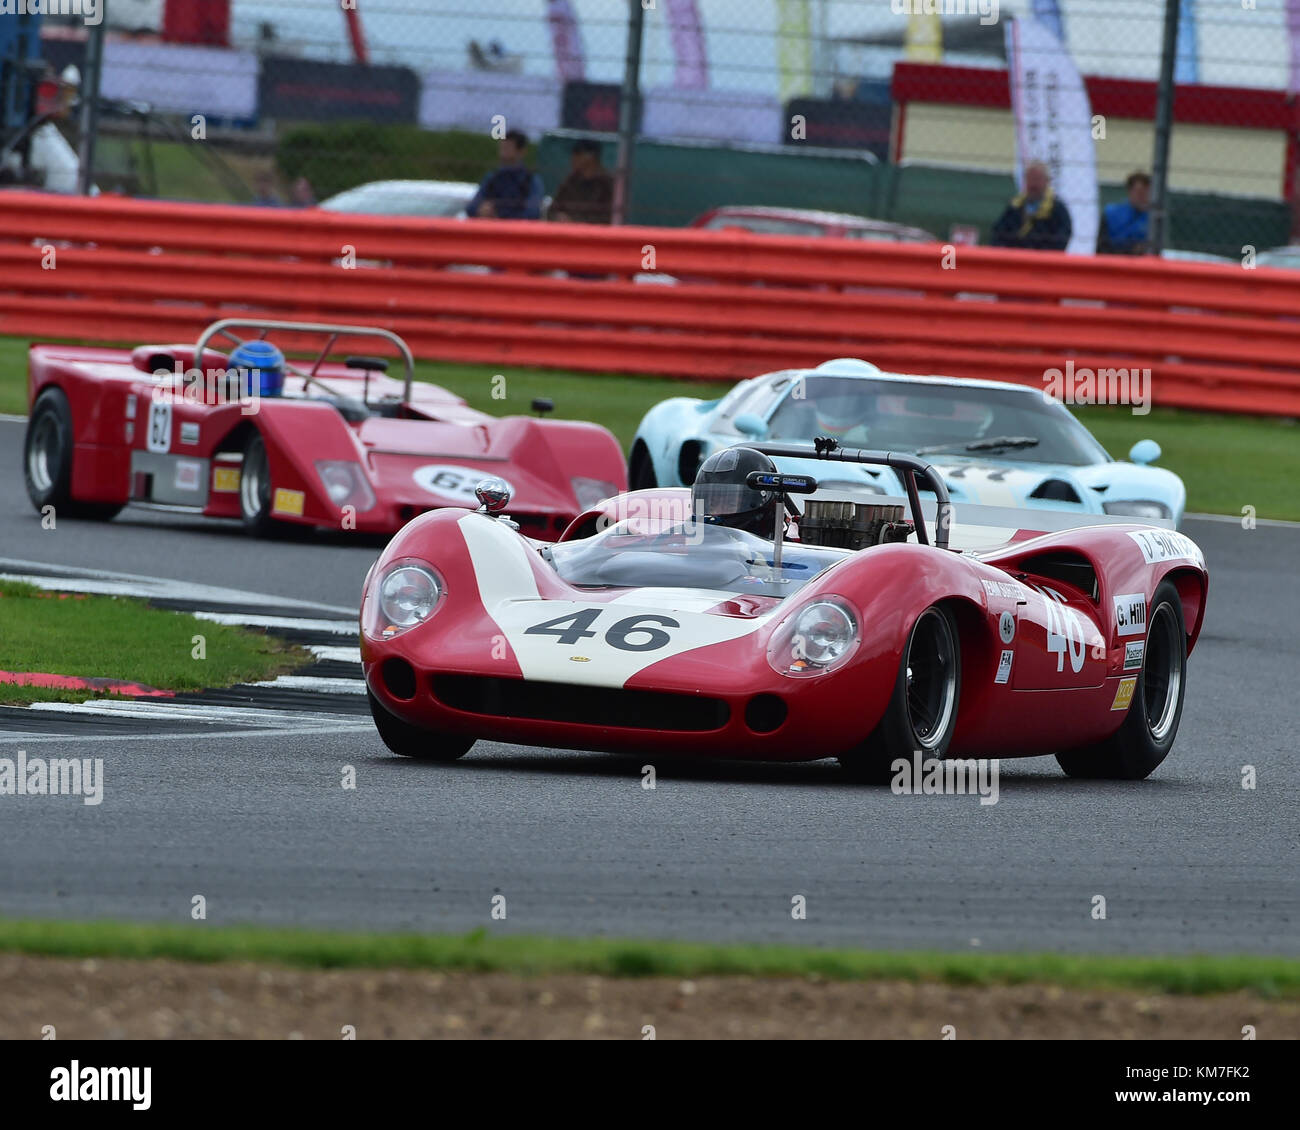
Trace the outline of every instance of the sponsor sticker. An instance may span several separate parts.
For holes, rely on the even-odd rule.
[[[1014,654],[1014,650],[1002,650],[995,678],[995,684],[1006,684],[1009,680]]]
[[[1203,566],[1204,559],[1199,547],[1188,537],[1175,531],[1153,530],[1129,531],[1129,536],[1139,547],[1147,564],[1154,564],[1174,560],[1189,560]]]
[[[1127,677],[1120,680],[1111,709],[1112,711],[1125,710],[1130,706],[1137,681],[1136,677]]]
[[[416,469],[412,474],[413,479],[420,488],[432,494],[476,507],[478,503],[474,493],[477,484],[486,478],[502,478],[494,472],[455,465],[425,465]],[[515,493],[513,486],[503,479],[511,495]]]
[[[1141,593],[1117,595],[1114,598],[1114,605],[1117,633],[1121,637],[1133,635],[1144,635],[1146,630],[1147,608],[1145,595]]]
[[[198,461],[181,459],[176,462],[174,484],[177,490],[199,491],[202,466]]]
[[[1011,643],[1015,636],[1016,632],[1016,624],[1015,617],[1008,611],[1003,611],[999,619],[999,631],[1000,637],[1003,643]]]
[[[273,512],[295,516],[303,516],[305,497],[304,492],[282,488],[277,488],[274,493],[273,506]]]
[[[1001,582],[984,579],[982,584],[987,595],[991,597],[998,597],[1016,600],[1020,599],[1020,586],[1012,581]]]
[[[1130,641],[1125,644],[1125,651],[1124,670],[1133,670],[1141,668],[1144,654],[1145,641]]]
[[[213,491],[220,493],[235,493],[239,491],[241,478],[241,470],[237,467],[219,466],[214,469],[213,482]]]
[[[188,445],[197,445],[200,441],[200,425],[196,422],[182,422],[180,430],[180,443]]]

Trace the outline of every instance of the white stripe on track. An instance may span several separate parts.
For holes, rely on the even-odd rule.
[[[273,628],[331,633],[337,635],[354,637],[360,632],[355,620],[325,620],[266,615],[253,615],[234,613],[194,612],[196,618],[227,625]]]
[[[56,734],[0,732],[0,745],[22,745],[40,743],[70,743],[75,744],[109,742],[200,740],[272,737],[283,739],[287,732],[282,728],[261,728],[176,733],[118,734],[96,734],[86,735],[71,733]],[[322,736],[343,733],[370,733],[378,739],[372,722],[359,720],[328,726],[305,727],[292,731],[294,736]]]
[[[354,618],[355,608],[277,596],[193,582],[26,560],[0,557],[0,575],[23,580],[47,589],[90,592],[227,605],[235,609],[259,608],[298,611],[308,614],[335,613]]]
[[[324,661],[334,661],[361,665],[361,655],[359,647],[341,647],[325,645],[309,645],[308,648],[317,659]]]
[[[270,688],[279,688],[287,690],[309,691],[332,695],[340,693],[362,695],[366,694],[366,685],[359,673],[356,679],[346,678],[302,676],[290,675],[280,676],[273,680],[253,683],[249,685]]]
[[[290,730],[306,726],[319,727],[323,715],[318,712],[294,712],[269,709],[215,706],[188,703],[165,706],[109,700],[97,700],[79,703],[36,702],[28,708],[35,711],[159,721],[181,721]]]
[[[1225,515],[1189,512],[1184,514],[1184,520],[1190,519],[1225,523],[1240,524],[1244,516]],[[1300,529],[1300,522],[1287,520],[1260,518],[1256,517],[1254,521],[1256,525],[1261,526],[1280,528],[1291,528]]]

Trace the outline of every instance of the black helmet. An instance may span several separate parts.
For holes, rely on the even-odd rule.
[[[777,498],[777,492],[756,490],[747,485],[747,476],[754,471],[774,473],[778,469],[768,456],[750,447],[740,446],[716,452],[703,462],[692,488],[692,504],[695,515],[708,523],[722,525],[771,538],[774,528],[773,505]]]

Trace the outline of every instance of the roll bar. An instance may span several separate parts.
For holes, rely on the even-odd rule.
[[[201,334],[195,348],[195,365],[199,364],[211,339],[220,334],[239,346],[245,340],[230,332],[232,327],[262,330],[259,339],[265,339],[271,331],[282,331],[323,334],[328,336],[325,344],[308,371],[286,360],[286,368],[304,379],[307,385],[317,383],[330,394],[336,394],[316,377],[316,373],[340,337],[378,337],[395,346],[401,356],[405,368],[403,402],[410,403],[414,370],[414,360],[410,348],[398,335],[385,329],[324,323],[311,323],[232,317],[216,321],[207,326]]]
[[[949,549],[949,535],[952,522],[952,506],[947,488],[940,475],[929,463],[913,454],[844,448],[840,448],[837,441],[828,437],[817,437],[812,449],[802,445],[790,444],[745,443],[736,446],[749,447],[768,456],[845,462],[886,466],[901,472],[919,543],[930,544],[921,508],[916,478],[920,476],[936,496],[936,516],[935,547],[941,549]]]

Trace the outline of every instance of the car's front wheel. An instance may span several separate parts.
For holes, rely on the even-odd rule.
[[[250,432],[244,444],[240,478],[240,490],[239,494],[241,517],[244,529],[255,537],[267,537],[282,529],[284,524],[272,518],[272,487],[269,460],[264,440],[256,430]]]
[[[850,778],[881,784],[890,779],[892,763],[899,758],[910,760],[918,750],[925,760],[944,758],[955,731],[960,700],[961,660],[958,630],[952,612],[938,603],[927,608],[914,623],[903,652],[895,685],[883,718],[862,745],[839,759]]]
[[[74,445],[73,423],[68,399],[61,389],[50,387],[41,392],[31,410],[24,441],[24,476],[26,489],[33,507],[43,515],[46,507],[53,507],[56,516],[110,520],[123,508],[120,504],[75,501],[71,494]]]
[[[1148,619],[1142,669],[1138,673],[1127,715],[1117,732],[1101,743],[1057,754],[1058,763],[1068,776],[1091,779],[1143,780],[1167,757],[1178,731],[1185,690],[1187,640],[1180,595],[1174,583],[1166,580],[1155,590]]]
[[[456,735],[443,734],[414,726],[395,716],[382,706],[373,693],[367,690],[369,704],[372,716],[381,739],[390,751],[401,756],[428,762],[451,762],[465,755],[475,743],[475,739]]]

